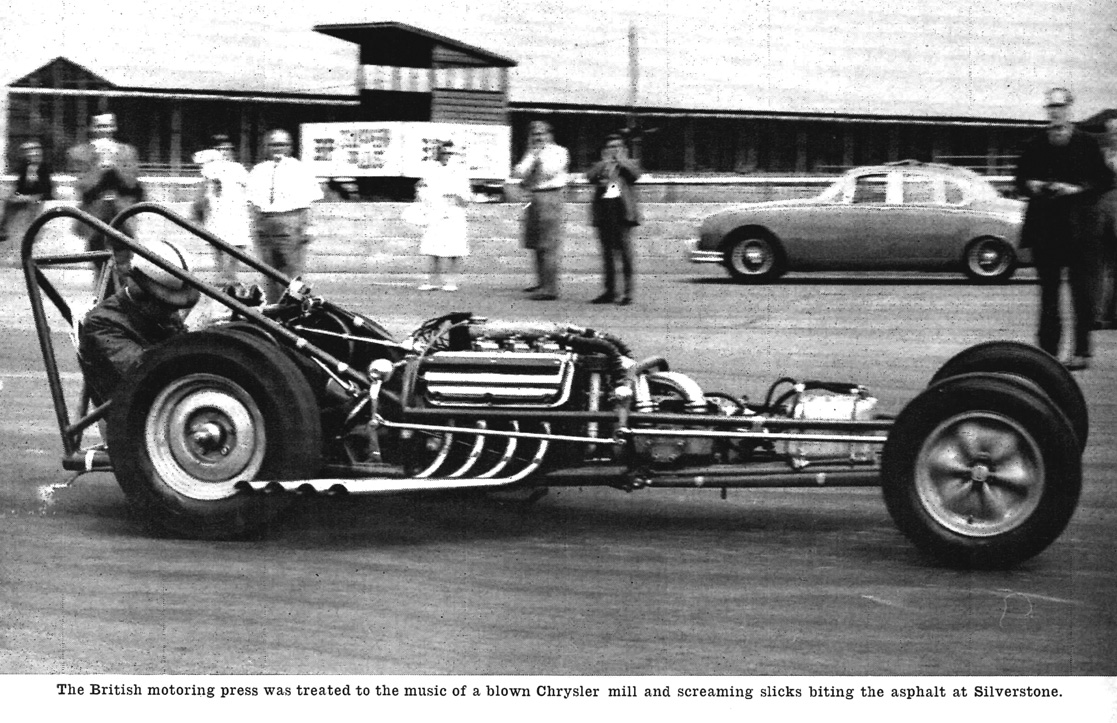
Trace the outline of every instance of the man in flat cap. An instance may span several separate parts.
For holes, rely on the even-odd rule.
[[[1092,352],[1090,333],[1094,323],[1096,271],[1099,255],[1091,218],[1098,196],[1111,182],[1098,141],[1092,136],[1075,128],[1072,119],[1073,96],[1066,88],[1053,88],[1044,96],[1048,126],[1026,145],[1018,161],[1016,184],[1018,191],[1029,199],[1022,230],[1021,248],[1032,248],[1040,283],[1040,307],[1037,345],[1052,355],[1059,356],[1062,333],[1060,298],[1063,270],[1067,268],[1074,316],[1074,338],[1070,355],[1063,360],[1069,370],[1087,369]]]
[[[108,224],[121,211],[143,200],[145,193],[139,179],[139,166],[138,155],[134,146],[115,140],[117,128],[115,115],[110,112],[92,116],[90,128],[90,141],[71,147],[67,153],[69,169],[76,177],[74,187],[79,203],[79,208]],[[75,220],[75,233],[86,241],[88,251],[98,251],[106,248],[106,238],[84,223]],[[122,284],[130,263],[131,251],[109,241],[108,246],[114,253],[117,285]],[[122,229],[127,236],[134,236],[134,227],[130,220]]]

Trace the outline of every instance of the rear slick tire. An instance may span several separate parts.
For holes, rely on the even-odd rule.
[[[1078,439],[1080,450],[1084,450],[1088,440],[1089,428],[1089,418],[1086,400],[1077,382],[1062,364],[1038,347],[1016,341],[989,341],[972,346],[960,352],[943,364],[931,379],[931,385],[947,378],[976,372],[991,373],[1001,373],[1021,377],[1039,386],[1067,416]]]
[[[285,496],[250,494],[237,490],[237,483],[253,479],[272,480],[303,479],[317,474],[321,464],[322,434],[318,406],[310,386],[296,365],[274,344],[245,333],[203,331],[177,337],[150,352],[114,400],[108,423],[108,444],[118,482],[141,519],[175,535],[205,539],[226,539],[257,533],[285,506]]]
[[[1064,415],[1049,399],[1010,378],[975,374],[942,380],[913,399],[896,418],[883,451],[881,476],[884,501],[896,525],[920,550],[947,565],[958,568],[1002,569],[1012,567],[1042,552],[1062,533],[1072,516],[1081,492],[1081,461],[1077,440]]]

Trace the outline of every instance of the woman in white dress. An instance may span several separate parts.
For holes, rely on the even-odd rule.
[[[424,206],[426,226],[420,242],[419,252],[430,258],[429,276],[427,281],[419,286],[420,290],[432,290],[457,291],[460,259],[468,255],[467,226],[465,209],[471,198],[470,181],[460,163],[452,162],[455,155],[452,141],[444,141],[439,147],[436,163],[419,183],[416,199]],[[442,259],[448,259],[448,272],[443,276]]]
[[[195,154],[194,161],[200,163],[203,180],[198,189],[193,208],[194,218],[204,224],[207,230],[236,248],[245,251],[251,238],[251,221],[248,208],[247,191],[248,171],[234,159],[234,146],[226,135],[216,135],[214,141],[213,148]],[[221,283],[236,283],[239,262],[214,248],[215,269]]]

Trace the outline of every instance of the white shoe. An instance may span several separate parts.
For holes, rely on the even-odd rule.
[[[425,283],[418,286],[418,290],[423,291],[433,291],[439,288],[436,284]]]
[[[442,291],[450,292],[454,292],[458,291],[458,286],[454,283],[447,283],[441,287]]]

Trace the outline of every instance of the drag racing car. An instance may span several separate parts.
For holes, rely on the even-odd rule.
[[[1075,510],[1081,489],[1081,454],[1089,433],[1086,403],[1076,382],[1057,361],[1036,348],[1014,342],[988,342],[966,349],[944,364],[923,391],[895,414],[883,413],[866,387],[847,381],[779,379],[757,400],[709,390],[672,368],[663,356],[642,356],[607,331],[550,322],[500,322],[463,311],[430,318],[405,338],[396,338],[370,316],[343,308],[160,205],[145,203],[126,210],[108,226],[73,208],[53,208],[31,225],[23,242],[24,272],[62,439],[64,468],[78,472],[110,469],[142,520],[179,536],[232,539],[260,530],[300,495],[396,494],[442,490],[540,490],[563,486],[606,486],[628,491],[669,487],[720,490],[765,487],[882,486],[885,504],[899,529],[930,557],[957,567],[1008,567],[1039,554],[1061,534]],[[193,287],[225,313],[210,324],[153,348],[110,401],[92,405],[86,392],[69,400],[62,383],[45,299],[67,324],[81,322],[50,277],[54,268],[109,260],[107,252],[35,255],[34,243],[41,227],[58,216],[77,218]],[[117,229],[140,212],[158,214],[287,288],[274,305],[219,288],[153,254]],[[101,423],[107,444],[83,445],[84,434]]]

